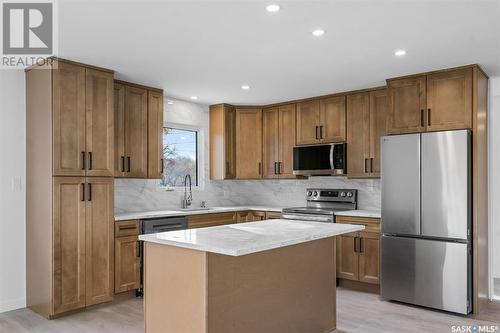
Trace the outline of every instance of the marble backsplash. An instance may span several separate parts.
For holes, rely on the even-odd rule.
[[[360,209],[380,209],[381,203],[380,179],[353,180],[342,177],[312,177],[304,180],[241,180],[205,181],[202,186],[193,189],[193,206],[200,206],[201,201],[206,201],[208,206],[223,206],[254,205],[288,207],[305,205],[305,189],[310,187],[329,188],[349,188],[358,189],[358,205]],[[158,186],[157,180],[132,179],[115,179],[115,209],[117,213],[141,211],[179,209],[184,193],[183,189],[167,190]]]

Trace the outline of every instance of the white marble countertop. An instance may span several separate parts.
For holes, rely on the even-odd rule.
[[[363,230],[366,227],[359,225],[326,223],[279,219],[233,224],[195,229],[189,229],[152,234],[140,235],[139,239],[143,241],[221,254],[233,256],[239,256],[283,247],[310,241],[331,237],[342,234]]]
[[[163,217],[185,216],[203,214],[218,213],[231,212],[251,210],[254,211],[282,212],[282,207],[258,206],[233,206],[231,207],[209,207],[209,209],[205,209],[197,207],[190,207],[189,210],[165,210],[147,211],[133,212],[121,213],[115,214],[115,221],[129,220],[150,218]]]
[[[381,218],[381,211],[379,210],[347,210],[349,211],[345,211],[335,212],[336,217],[337,216],[341,216],[358,217],[377,218]]]

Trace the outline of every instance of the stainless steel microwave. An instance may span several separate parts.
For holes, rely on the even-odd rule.
[[[346,166],[346,155],[347,151],[345,142],[340,144],[328,144],[305,146],[297,146],[293,148],[293,174],[298,175],[312,176],[315,175],[345,175],[347,171]]]

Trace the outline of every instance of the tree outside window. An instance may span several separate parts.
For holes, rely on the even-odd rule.
[[[192,179],[193,185],[198,185],[198,163],[197,159],[198,153],[198,131],[186,130],[168,127],[163,127],[163,150],[164,166],[162,182],[162,186],[172,187],[183,186],[186,174],[190,174]]]

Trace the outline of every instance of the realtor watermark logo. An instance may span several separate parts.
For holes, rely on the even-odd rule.
[[[455,325],[451,326],[451,332],[454,333],[478,333],[482,332],[487,333],[491,333],[498,332],[499,330],[499,326],[495,325]]]
[[[56,5],[55,1],[51,0],[23,2],[14,0],[5,0],[1,2],[2,32],[2,59],[0,67],[4,69],[23,68],[36,64],[44,63],[47,58],[55,54],[57,44],[56,27]]]

